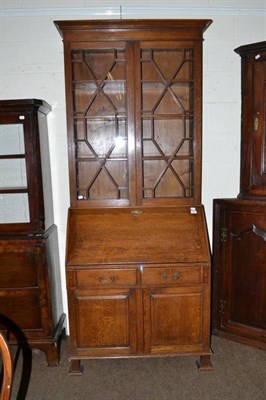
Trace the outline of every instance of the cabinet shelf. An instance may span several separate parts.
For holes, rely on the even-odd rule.
[[[142,119],[145,120],[158,120],[163,119],[161,120],[168,119],[172,119],[183,120],[188,119],[190,120],[194,118],[194,113],[190,111],[185,111],[182,113],[176,113],[171,114],[163,113],[164,114],[158,113],[154,113],[150,111],[142,110],[141,111]]]
[[[26,158],[25,154],[8,154],[2,155],[1,153],[0,158],[1,159],[22,159]]]
[[[23,193],[28,193],[28,188],[26,187],[15,187],[7,188],[9,187],[3,188],[0,187],[0,193],[4,194],[4,193],[8,194]]]
[[[119,111],[116,115],[107,115],[101,116],[87,115],[84,113],[79,113],[81,112],[75,113],[73,115],[73,119],[76,120],[84,120],[96,122],[113,122],[117,120],[125,120],[126,118],[126,113],[124,112]]]
[[[95,160],[100,161],[98,162],[105,161],[106,159],[105,157],[95,156],[96,157],[86,158],[75,158],[76,162],[95,162]],[[110,157],[108,158],[108,162],[117,161],[127,161],[127,158],[125,157],[117,157],[113,156],[115,157]]]
[[[111,79],[100,80],[96,80],[92,79],[94,80],[74,80],[72,81],[73,85],[80,84],[89,85],[87,86],[93,85],[96,89],[99,85],[101,87],[105,85],[106,84],[110,84],[115,86],[116,84],[125,83],[126,83],[126,80],[119,79],[115,79],[111,80]]]
[[[162,80],[158,79],[159,80],[153,80],[141,79],[141,83],[143,84],[147,84],[147,86],[154,87],[153,85],[155,84],[160,87],[165,87],[165,83],[168,83],[167,84],[167,87],[177,83],[193,83],[194,81],[194,79],[172,79],[168,80],[165,82]]]
[[[146,161],[152,160],[156,161],[157,160],[162,160],[166,161],[175,160],[189,160],[193,161],[194,159],[194,157],[190,156],[174,156],[168,155],[170,156],[165,155],[163,156],[144,156],[143,155],[142,160],[148,160]]]

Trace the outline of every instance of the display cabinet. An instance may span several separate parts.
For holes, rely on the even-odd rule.
[[[46,117],[51,108],[45,101],[34,99],[21,100],[0,100],[0,107],[0,264],[0,321],[1,329],[10,331],[10,343],[24,342],[45,352],[49,365],[57,365],[59,358],[59,345],[62,335],[65,315],[62,311],[61,289],[58,252],[57,229],[53,221],[53,210],[47,124]]]
[[[116,20],[112,21],[55,21],[64,43],[71,207],[69,211],[66,260],[71,344],[71,374],[81,373],[80,359],[96,357],[142,357],[147,356],[196,354],[200,356],[199,368],[210,369],[209,300],[209,280],[210,259],[204,212],[201,203],[201,124],[202,90],[202,35],[211,20]]]
[[[265,115],[266,41],[240,47],[235,50],[241,57],[242,73],[242,106],[240,192],[238,199],[214,199],[213,276],[213,332],[233,340],[266,350],[266,217],[266,175],[265,140],[266,136]]]
[[[0,165],[1,169],[0,182],[0,194],[1,198],[0,207],[0,229],[1,233],[23,234],[45,232],[53,223],[53,213],[51,183],[46,115],[50,112],[51,108],[45,101],[34,99],[27,99],[23,100],[0,100]]]

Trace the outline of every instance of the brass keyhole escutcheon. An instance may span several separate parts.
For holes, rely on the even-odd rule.
[[[259,114],[261,113],[257,112],[257,115],[254,119],[254,130],[256,133],[259,127]]]
[[[141,210],[132,210],[131,213],[131,215],[138,216],[143,214],[143,211]]]

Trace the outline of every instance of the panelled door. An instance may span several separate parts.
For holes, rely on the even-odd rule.
[[[266,214],[249,212],[243,213],[231,211],[225,212],[225,225],[227,228],[227,236],[221,250],[224,257],[224,265],[222,265],[222,274],[223,278],[220,305],[220,329],[232,334],[239,335],[244,335],[252,339],[260,339],[265,334],[266,324],[266,270],[265,260],[266,256]]]

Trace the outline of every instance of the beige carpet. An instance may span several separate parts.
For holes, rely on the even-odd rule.
[[[199,372],[195,366],[196,357],[187,357],[148,359],[124,359],[102,360],[88,360],[84,362],[84,373],[82,377],[68,376],[68,341],[63,341],[61,360],[59,367],[47,367],[44,354],[38,351],[33,351],[32,366],[29,385],[25,396],[26,389],[20,386],[21,370],[21,356],[19,359],[12,392],[12,399],[45,400],[77,399],[82,400],[196,400],[266,400],[266,352],[213,336],[212,341],[212,348],[214,352],[212,359],[214,370],[210,372]]]

